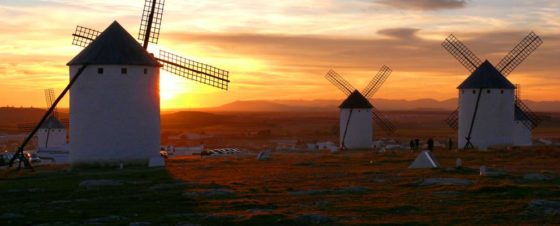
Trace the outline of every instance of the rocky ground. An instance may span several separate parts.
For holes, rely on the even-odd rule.
[[[383,224],[461,224],[465,225],[480,224],[514,225],[521,224],[560,224],[560,167],[557,163],[560,159],[560,149],[542,147],[530,149],[454,152],[436,150],[434,155],[443,167],[436,169],[407,169],[417,154],[406,151],[385,152],[357,151],[338,153],[320,152],[272,152],[269,160],[259,161],[252,155],[202,158],[190,157],[168,159],[166,169],[148,169],[139,167],[111,168],[94,168],[40,167],[35,172],[6,170],[1,171],[0,188],[0,225],[15,225],[258,225],[360,225]],[[480,165],[487,166],[487,176],[479,176]],[[455,168],[456,158],[462,158],[462,168]]]

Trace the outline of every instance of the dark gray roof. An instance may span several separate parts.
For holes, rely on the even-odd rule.
[[[65,129],[65,127],[63,123],[58,120],[55,116],[51,115],[44,121],[40,128],[45,129],[49,128],[52,129]]]
[[[486,60],[464,81],[458,86],[458,89],[475,89],[479,88],[496,89],[515,89],[515,86],[505,77],[487,60]]]
[[[514,120],[517,121],[529,121],[529,118],[521,108],[516,104],[515,103]]]
[[[66,65],[81,65],[85,64],[100,65],[132,65],[155,66],[160,66],[159,62],[138,43],[119,23],[115,21],[93,41]]]
[[[360,108],[373,108],[372,104],[358,91],[356,90],[350,94],[347,99],[343,101],[343,103],[338,107],[341,108],[345,109]]]

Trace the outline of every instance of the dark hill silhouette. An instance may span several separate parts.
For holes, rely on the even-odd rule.
[[[267,112],[307,111],[336,111],[342,100],[252,100],[250,101],[236,101],[217,107],[212,108],[200,109],[202,111],[244,111]],[[404,100],[373,99],[371,104],[384,111],[449,111],[454,110],[457,106],[457,98],[439,101],[432,99]],[[537,101],[526,100],[524,101],[533,111],[540,112],[560,112],[560,101]]]
[[[192,111],[181,111],[176,113],[162,114],[161,117],[161,123],[162,127],[171,128],[193,128],[209,126],[221,124],[225,122],[230,121],[235,116],[228,116],[211,113]]]

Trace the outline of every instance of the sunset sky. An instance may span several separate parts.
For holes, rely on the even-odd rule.
[[[466,78],[467,70],[445,51],[439,44],[452,32],[482,59],[488,59],[495,64],[529,32],[534,31],[542,37],[544,44],[508,77],[511,81],[522,85],[523,98],[534,100],[559,100],[560,74],[560,1],[556,0],[294,0],[275,1],[225,0],[203,1],[199,0],[166,0],[159,47],[194,60],[210,64],[230,71],[230,91],[224,91],[193,82],[174,75],[162,73],[162,108],[188,108],[214,106],[237,100],[276,99],[342,99],[342,94],[323,77],[331,67],[361,90],[384,63],[395,71],[375,97],[389,99],[408,99],[431,98],[441,100],[456,97],[456,86]],[[101,1],[94,0],[0,0],[0,105],[45,107],[43,89],[54,88],[58,94],[68,82],[68,68],[65,64],[83,48],[70,45],[76,24],[102,31],[114,20],[119,21],[135,38],[138,32],[144,0]],[[67,106],[67,98],[61,105]]]

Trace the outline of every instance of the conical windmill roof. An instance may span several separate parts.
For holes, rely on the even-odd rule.
[[[363,108],[373,108],[372,104],[358,91],[356,90],[350,94],[344,102],[338,107],[344,109]]]
[[[130,65],[153,66],[155,67],[160,66],[159,62],[138,43],[117,21],[115,21],[106,29],[93,41],[68,63],[67,65],[82,65],[86,64],[95,65]]]
[[[51,115],[44,121],[40,128],[45,129],[65,129],[65,128],[64,124],[53,115]]]
[[[486,60],[464,81],[458,86],[458,89],[478,89],[482,88],[491,89],[515,89],[516,87],[505,77],[487,60]]]

